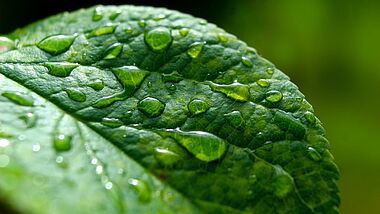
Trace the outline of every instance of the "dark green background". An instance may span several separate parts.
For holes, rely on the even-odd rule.
[[[323,122],[332,146],[332,151],[341,170],[342,214],[370,213],[378,213],[380,208],[380,53],[380,1],[328,0],[202,0],[186,1],[182,0],[150,1],[141,0],[129,1],[106,1],[42,0],[38,1],[26,0],[14,0],[10,1],[0,0],[0,34],[9,32],[26,24],[56,13],[68,10],[69,11],[98,4],[130,4],[160,6],[178,10],[204,18],[220,26],[255,48],[265,57],[274,63],[295,82],[313,105],[318,116]]]

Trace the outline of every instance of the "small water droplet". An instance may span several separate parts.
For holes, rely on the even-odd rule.
[[[177,85],[171,84],[167,87],[170,91],[175,91],[177,87],[175,86]]]
[[[158,99],[151,97],[146,97],[138,103],[137,108],[146,116],[150,118],[156,117],[160,115],[161,115],[165,108],[165,104],[158,100]]]
[[[101,124],[108,127],[115,128],[119,127],[123,125],[123,122],[116,118],[103,118],[101,122]]]
[[[15,48],[15,42],[12,40],[6,37],[4,37],[0,36],[0,53],[3,52],[5,52],[11,50]]]
[[[103,17],[102,9],[99,7],[98,7],[94,9],[92,19],[94,21],[98,21],[102,19]]]
[[[121,168],[119,168],[117,172],[118,174],[123,175],[125,174],[125,170]]]
[[[222,139],[210,133],[205,132],[201,131],[191,131],[185,132],[178,129],[170,129],[159,133],[163,135],[167,135],[175,139],[178,143],[184,147],[198,159],[202,161],[208,162],[216,160],[222,157],[226,150],[227,146],[226,142]]]
[[[281,92],[274,90],[270,91],[269,90],[266,94],[266,98],[265,99],[270,102],[273,103],[275,103],[281,101],[283,97],[283,94]]]
[[[261,87],[265,88],[270,86],[270,82],[268,80],[264,79],[260,79],[256,81],[257,85],[259,85]]]
[[[2,96],[6,98],[10,101],[16,104],[23,106],[33,106],[34,103],[32,97],[29,96],[23,93],[19,92],[4,92],[3,91]]]
[[[40,144],[35,144],[33,145],[32,146],[32,151],[35,152],[39,152],[41,148]]]
[[[155,158],[162,164],[166,166],[169,166],[174,164],[180,160],[181,158],[178,154],[166,148],[156,148],[155,151]]]
[[[153,17],[153,20],[158,21],[163,19],[166,18],[166,15],[161,13],[156,15]]]
[[[221,43],[225,43],[229,41],[229,39],[227,35],[223,33],[219,33],[218,35],[218,39]]]
[[[140,201],[146,203],[150,201],[151,197],[151,191],[148,184],[144,181],[136,179],[130,178],[128,181],[128,182],[138,194],[139,195],[138,198]]]
[[[244,124],[244,120],[242,116],[240,111],[233,111],[231,112],[223,115],[225,116],[227,121],[228,121],[230,125],[236,128],[240,127]]]
[[[97,91],[99,91],[103,89],[104,87],[104,82],[102,80],[98,79],[97,79],[92,82],[86,85]]]
[[[188,35],[189,31],[189,29],[187,28],[183,28],[179,30],[179,34],[183,37],[186,37]]]
[[[109,17],[110,20],[115,20],[122,12],[120,10],[116,10],[118,11],[113,12]]]
[[[207,42],[196,42],[194,43],[193,43],[187,51],[187,54],[192,58],[197,58],[200,54],[203,49],[203,48],[206,43]]]
[[[317,161],[321,160],[322,157],[318,151],[312,147],[308,147],[307,150],[308,155],[312,160]]]
[[[123,45],[119,43],[114,43],[116,44],[111,45],[105,52],[103,59],[114,59],[119,56],[122,51],[123,47]]]
[[[162,51],[168,48],[170,45],[172,41],[172,38],[171,33],[169,29],[163,27],[159,27],[152,30],[145,34],[145,41],[148,45],[153,51]]]
[[[53,140],[53,146],[56,151],[59,152],[69,151],[71,148],[72,140],[72,136],[63,134],[55,134]]]
[[[162,78],[163,82],[173,82],[177,83],[181,81],[182,79],[183,81],[183,77],[179,74],[176,72],[174,72],[170,74],[162,74]]]
[[[273,167],[275,167],[275,175],[273,183],[274,192],[277,197],[282,198],[289,194],[293,189],[294,187],[293,179],[292,178],[288,173],[283,170],[281,166],[277,165]]]
[[[91,164],[94,165],[95,165],[99,162],[97,158],[92,158],[91,160]]]
[[[138,23],[139,26],[143,28],[144,27],[146,26],[146,21],[144,20],[140,20]]]
[[[68,164],[65,160],[63,156],[57,156],[55,162],[56,160],[57,165],[62,168],[66,169],[68,166]]]
[[[134,33],[133,32],[133,28],[131,27],[129,27],[123,31],[128,34]]]
[[[204,25],[208,24],[207,23],[207,21],[203,19],[200,19],[199,24]]]
[[[21,115],[19,118],[24,121],[27,128],[31,128],[35,126],[37,121],[37,117],[34,113],[30,112],[28,113],[24,114],[26,115]]]
[[[96,174],[98,174],[98,175],[103,173],[103,166],[101,165],[97,165],[95,169]]]
[[[0,168],[4,168],[8,166],[10,162],[10,159],[8,155],[0,155]]]
[[[114,25],[110,24],[111,25],[108,25],[94,29],[87,37],[89,38],[94,37],[110,34],[114,33],[115,30],[117,26],[118,25]]]
[[[74,63],[60,62],[47,62],[42,65],[47,68],[49,74],[58,77],[66,77],[70,75],[73,70],[79,66],[79,65]]]
[[[200,99],[195,99],[190,102],[189,101],[188,108],[189,110],[192,115],[197,115],[205,112],[211,107],[206,102]]]
[[[111,190],[113,187],[113,183],[109,181],[104,184],[106,185],[104,185],[107,190]]]
[[[0,139],[0,148],[4,148],[9,146],[10,144],[9,140],[7,139]]]
[[[66,89],[66,92],[69,98],[77,102],[85,102],[86,100],[86,96],[81,90],[74,88],[68,88],[70,89]]]
[[[315,124],[316,120],[316,118],[312,112],[308,111],[307,110],[304,114],[305,119],[310,123],[313,124]]]
[[[246,66],[249,67],[253,67],[253,63],[252,62],[248,57],[244,56],[241,58],[242,63]]]
[[[273,68],[267,68],[266,71],[268,74],[272,75],[274,72]]]
[[[37,47],[46,52],[52,55],[57,55],[65,52],[70,48],[74,41],[77,36],[75,35],[54,35],[45,38],[37,44]]]
[[[150,88],[152,87],[152,82],[150,81],[147,83],[147,87]]]
[[[225,85],[217,84],[207,81],[209,82],[206,82],[211,88],[214,91],[220,92],[224,94],[228,97],[238,101],[244,102],[249,100],[250,98],[249,86],[247,85],[245,85],[235,82],[229,85]]]

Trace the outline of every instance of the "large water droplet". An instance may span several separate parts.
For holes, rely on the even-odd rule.
[[[8,166],[10,162],[10,159],[8,155],[5,155],[1,154],[0,157],[0,168],[3,168]]]
[[[281,101],[283,97],[283,94],[281,92],[274,90],[270,91],[269,90],[266,94],[266,98],[265,99],[270,102],[273,103],[275,103]]]
[[[33,106],[34,102],[32,98],[32,97],[29,96],[23,93],[19,92],[4,92],[3,91],[2,96],[5,97],[10,101],[16,104],[23,106]]]
[[[252,62],[248,57],[244,56],[241,58],[241,60],[243,64],[244,65],[248,67],[253,67],[253,63]]]
[[[110,20],[115,20],[122,12],[120,10],[116,10],[118,11],[113,12],[109,17]]]
[[[99,91],[103,89],[104,87],[104,82],[102,80],[98,79],[97,79],[92,82],[87,84],[87,86],[88,86],[97,91]]]
[[[294,187],[294,183],[292,178],[288,173],[284,171],[282,167],[278,165],[275,166],[275,175],[274,180],[272,185],[274,189],[274,192],[276,196],[282,198],[289,194],[293,189]]]
[[[10,141],[7,139],[0,139],[0,148],[5,148],[9,146],[10,145]]]
[[[248,101],[250,98],[249,86],[248,85],[244,85],[236,82],[229,85],[224,85],[216,84],[212,82],[206,82],[211,88],[211,89],[215,91],[220,92],[226,95],[226,96],[235,100],[245,102],[243,101]]]
[[[124,87],[124,91],[120,93],[103,98],[97,101],[94,105],[95,108],[103,108],[108,106],[114,103],[114,102],[124,100],[134,93],[135,90],[138,89],[144,79],[149,73],[148,71],[142,70],[134,66],[123,66],[125,67],[116,68],[112,69],[112,71],[118,79],[123,86]]]
[[[24,121],[27,128],[31,128],[35,126],[37,121],[37,117],[34,113],[30,112],[20,116],[19,118]]]
[[[94,21],[98,21],[102,19],[103,17],[102,9],[99,7],[98,7],[94,9],[92,19]]]
[[[307,150],[308,155],[312,160],[317,161],[321,160],[322,157],[319,152],[312,147],[308,147]]]
[[[79,65],[74,63],[60,62],[47,62],[42,65],[47,68],[49,74],[58,77],[66,77],[70,75],[73,70],[79,66]]]
[[[180,144],[184,147],[198,159],[202,161],[208,162],[216,160],[220,158],[225,153],[227,146],[226,142],[220,138],[212,134],[206,132],[200,131],[190,131],[186,132],[176,129],[169,129],[164,132],[160,132],[160,134],[169,136],[176,140]]]
[[[105,25],[107,26],[100,27],[95,29],[87,36],[88,38],[100,36],[108,34],[110,34],[114,33],[115,30],[117,26],[115,25]]]
[[[73,43],[76,37],[76,35],[53,35],[55,36],[51,36],[47,37],[37,44],[37,47],[46,52],[52,55],[57,55],[67,51]]]
[[[232,112],[225,114],[224,115],[226,119],[229,123],[232,126],[236,128],[240,127],[244,124],[244,120],[240,112],[241,111],[232,111]]]
[[[112,128],[116,128],[122,126],[123,124],[123,122],[116,118],[103,118],[101,122],[102,125],[107,126]]]
[[[310,123],[313,124],[316,122],[316,118],[312,112],[308,111],[307,110],[304,114],[305,119]]]
[[[197,58],[200,54],[203,49],[203,48],[206,43],[207,42],[196,42],[194,43],[193,43],[187,51],[187,54],[192,58]]]
[[[105,52],[103,59],[114,59],[119,56],[119,55],[122,51],[123,47],[123,45],[119,43],[114,43],[116,44],[111,45]]]
[[[0,53],[3,52],[5,52],[11,50],[15,48],[15,42],[12,40],[6,37],[4,37],[0,36]]]
[[[270,86],[270,82],[268,80],[264,79],[260,79],[256,81],[257,85],[259,85],[261,87],[265,88]]]
[[[198,99],[194,99],[188,104],[188,108],[189,110],[192,115],[197,115],[206,112],[210,107],[205,101]]]
[[[77,102],[85,102],[86,100],[86,96],[81,90],[74,88],[68,88],[70,89],[66,89],[66,92],[69,98]]]
[[[69,151],[71,148],[72,140],[72,136],[63,134],[55,134],[53,138],[53,146],[56,151],[59,152]]]
[[[181,158],[178,154],[166,148],[156,148],[155,151],[155,158],[162,164],[166,166],[169,166],[174,164],[180,160]]]
[[[183,37],[186,37],[188,35],[189,31],[189,29],[187,28],[183,28],[179,30],[179,34]]]
[[[148,45],[153,51],[162,51],[168,48],[172,41],[172,38],[170,30],[166,28],[160,27],[152,30],[145,34],[145,41]]]
[[[150,118],[156,117],[160,115],[161,115],[165,108],[165,104],[158,100],[158,99],[151,97],[146,97],[138,103],[137,108],[145,115]]]
[[[137,192],[139,196],[138,197],[139,201],[146,203],[150,201],[151,197],[151,191],[148,184],[144,181],[136,179],[130,178],[128,181],[129,184],[132,185],[133,189]]]

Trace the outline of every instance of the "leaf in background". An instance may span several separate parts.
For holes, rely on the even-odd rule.
[[[30,25],[0,38],[0,108],[0,197],[3,203],[22,213],[166,213],[338,213],[339,197],[336,182],[339,176],[320,122],[313,113],[313,109],[289,78],[240,40],[204,20],[170,10],[129,6],[99,6],[93,8],[57,15]]]

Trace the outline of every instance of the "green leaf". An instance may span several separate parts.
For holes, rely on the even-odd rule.
[[[339,177],[338,169],[334,163],[324,131],[311,106],[288,77],[243,42],[214,25],[188,15],[173,11],[148,7],[122,6],[99,6],[93,8],[60,14],[35,23],[0,38],[0,203],[20,213],[255,213],[337,213],[340,200],[336,182]]]

